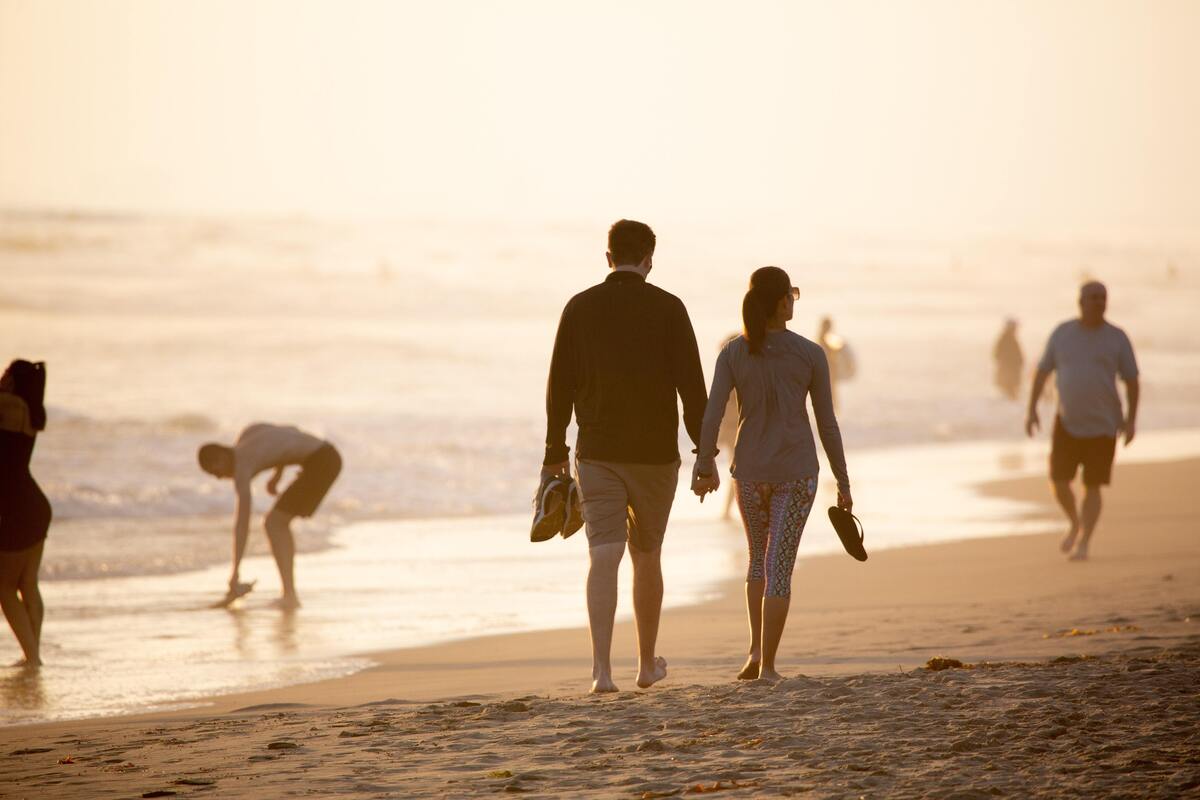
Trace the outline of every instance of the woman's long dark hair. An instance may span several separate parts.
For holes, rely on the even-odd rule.
[[[18,359],[11,362],[6,371],[13,381],[12,392],[24,400],[29,410],[31,427],[36,431],[44,430],[46,422],[46,413],[44,405],[44,397],[46,374],[44,362],[33,363],[25,360]]]
[[[768,266],[757,269],[751,276],[749,289],[743,300],[742,311],[744,330],[751,354],[760,354],[765,337],[768,320],[774,315],[779,303],[791,290],[791,282],[788,274],[778,267]]]

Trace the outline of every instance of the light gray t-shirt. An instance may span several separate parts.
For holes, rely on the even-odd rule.
[[[1116,385],[1116,375],[1128,382],[1138,377],[1138,370],[1131,342],[1123,330],[1107,322],[1096,328],[1086,328],[1077,318],[1060,324],[1051,335],[1039,364],[1039,370],[1056,373],[1056,382],[1059,398],[1059,415],[1067,432],[1076,437],[1115,437],[1125,427],[1122,406]]]
[[[787,482],[817,475],[819,467],[814,439],[807,411],[806,398],[811,396],[821,441],[840,489],[850,490],[841,437],[832,402],[829,366],[821,346],[789,330],[768,331],[762,354],[750,355],[748,342],[741,335],[727,343],[718,356],[698,450],[701,459],[715,455],[717,435],[730,393],[736,389],[738,425],[731,473],[736,480],[768,482]]]

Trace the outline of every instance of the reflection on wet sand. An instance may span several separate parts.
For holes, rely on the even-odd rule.
[[[22,667],[13,667],[0,677],[0,695],[6,708],[25,710],[37,710],[43,708],[46,702],[41,670]]]

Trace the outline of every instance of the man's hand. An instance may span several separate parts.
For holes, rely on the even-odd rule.
[[[542,466],[539,479],[544,480],[550,477],[562,475],[562,476],[569,475],[569,461],[565,461],[555,464]]]
[[[848,512],[852,512],[853,504],[853,500],[849,490],[848,489],[844,491],[839,489],[837,495],[837,506],[842,509]]]
[[[1136,422],[1132,419],[1126,419],[1124,426],[1124,445],[1128,447],[1135,437],[1136,433]]]
[[[1031,406],[1028,413],[1025,424],[1025,430],[1028,437],[1033,437],[1036,432],[1040,431],[1040,421],[1036,406]]]

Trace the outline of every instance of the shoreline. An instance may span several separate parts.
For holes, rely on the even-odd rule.
[[[814,556],[797,561],[793,610],[779,659],[783,672],[819,676],[858,674],[919,667],[931,656],[944,655],[968,661],[1038,661],[1065,655],[1094,654],[1186,641],[1200,616],[1200,555],[1183,535],[1196,521],[1187,508],[1188,484],[1200,474],[1199,458],[1180,461],[1120,464],[1096,540],[1093,561],[1082,565],[1061,560],[1053,533],[976,539],[884,549],[862,565],[842,554]],[[405,703],[493,698],[517,694],[563,697],[585,693],[590,665],[587,628],[571,627],[458,639],[437,644],[364,653],[373,665],[347,676],[256,691],[211,696],[178,708],[114,716],[16,724],[0,729],[0,742],[15,733],[86,727],[104,722],[130,724],[228,714],[265,707],[342,707],[386,700]],[[707,686],[728,683],[743,659],[745,632],[740,579],[723,582],[714,600],[664,610],[659,650],[672,664],[667,687],[678,681]],[[1020,478],[989,482],[980,492],[1040,506],[1047,515],[1056,514],[1042,479]],[[614,636],[614,666],[624,689],[632,688],[633,622],[619,619]],[[1143,534],[1142,548],[1131,529],[1150,512],[1167,530],[1159,535]],[[1169,613],[1145,601],[1165,589],[1186,598]],[[1119,575],[1122,583],[1138,582],[1137,593],[1128,585],[1107,603],[1110,587],[1100,581]],[[1002,626],[995,625],[998,604],[1006,609]]]

